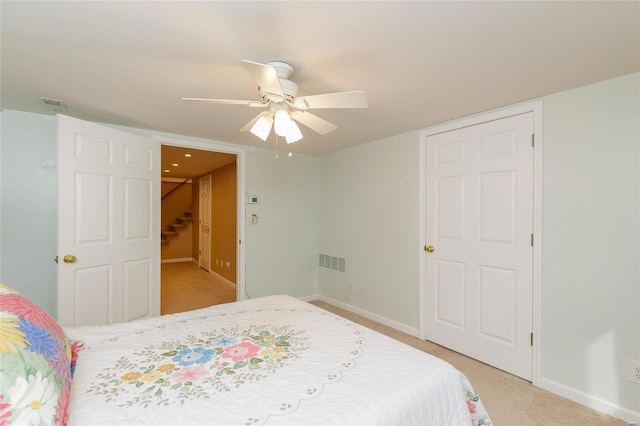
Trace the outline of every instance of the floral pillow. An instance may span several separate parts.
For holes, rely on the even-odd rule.
[[[44,310],[28,299],[6,285],[0,284],[0,426],[12,424],[29,425],[65,425],[71,384],[71,345],[60,325]]]

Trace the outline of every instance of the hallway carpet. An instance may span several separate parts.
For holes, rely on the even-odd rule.
[[[177,263],[161,263],[161,314],[169,314],[207,307],[213,305],[236,301],[236,290],[216,275],[210,274],[201,268],[194,262],[181,262]]]

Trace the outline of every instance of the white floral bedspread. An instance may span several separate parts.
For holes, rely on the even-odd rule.
[[[490,420],[467,378],[448,363],[309,304],[288,296],[270,296],[178,314],[111,326],[66,328],[70,339],[82,341],[84,345],[79,354],[73,380],[69,410],[69,425],[180,425],[193,424],[216,425],[308,424],[371,425],[489,425]]]

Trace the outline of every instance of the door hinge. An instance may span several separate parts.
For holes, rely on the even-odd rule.
[[[531,234],[530,239],[531,247],[535,246],[534,245],[534,234]]]
[[[535,145],[535,134],[531,134],[531,146],[534,147]]]
[[[533,346],[533,333],[530,333],[530,345]]]

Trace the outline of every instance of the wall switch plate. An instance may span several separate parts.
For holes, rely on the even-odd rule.
[[[634,382],[632,383],[640,384],[640,361],[633,361],[633,360],[629,362],[629,381]]]
[[[354,291],[356,288],[355,280],[351,279],[350,281],[349,279],[349,290]]]

